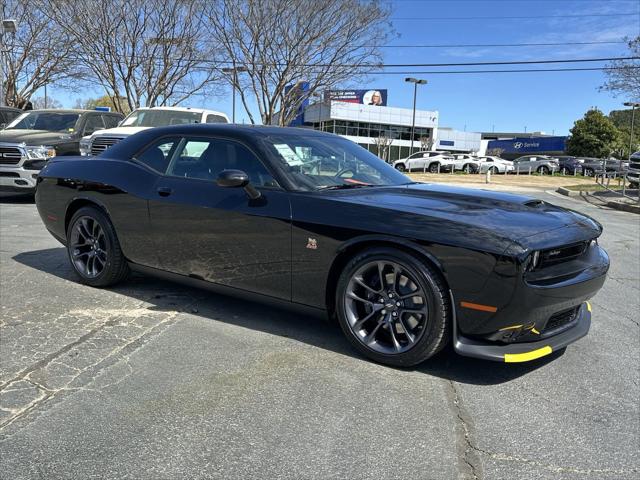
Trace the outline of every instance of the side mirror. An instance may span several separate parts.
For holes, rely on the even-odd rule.
[[[250,199],[254,200],[260,198],[261,194],[250,183],[248,175],[244,172],[240,170],[227,169],[220,172],[217,179],[217,185],[221,187],[230,187],[232,188],[243,187]]]

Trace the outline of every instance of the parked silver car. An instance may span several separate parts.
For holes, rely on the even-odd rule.
[[[549,174],[559,171],[559,162],[555,158],[543,155],[526,155],[513,160],[514,172],[522,174],[532,173]]]
[[[508,173],[514,170],[513,162],[494,156],[483,156],[478,158],[480,162],[480,172],[483,173],[490,171],[494,174],[501,173]]]

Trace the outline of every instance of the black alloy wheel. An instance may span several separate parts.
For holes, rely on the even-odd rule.
[[[105,214],[98,207],[83,207],[76,212],[69,223],[67,234],[67,251],[71,264],[83,283],[97,287],[108,286],[117,283],[125,278],[129,272],[129,268],[118,242],[113,225]]]
[[[396,366],[411,366],[422,362],[438,352],[448,342],[449,318],[449,301],[448,292],[440,275],[428,265],[412,255],[399,250],[379,247],[360,253],[347,264],[339,280],[336,295],[336,307],[341,328],[349,340],[361,353],[378,362]]]

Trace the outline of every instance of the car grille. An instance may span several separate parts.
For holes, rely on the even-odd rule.
[[[550,317],[542,333],[549,333],[560,329],[567,328],[577,319],[580,307],[578,306],[565,311],[559,312]]]
[[[541,256],[538,269],[543,268],[560,263],[572,260],[582,255],[586,250],[590,242],[587,241],[565,246],[541,251]]]
[[[15,172],[4,172],[0,171],[0,177],[7,177],[14,178],[18,178],[20,177],[19,173]]]
[[[91,145],[90,151],[91,155],[99,155],[110,147],[117,143],[124,138],[120,137],[115,137],[101,136],[94,139]]]
[[[0,165],[16,165],[21,161],[22,157],[22,151],[16,147],[12,147],[0,146]]]

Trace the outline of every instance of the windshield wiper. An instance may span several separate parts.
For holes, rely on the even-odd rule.
[[[329,190],[348,189],[379,186],[378,185],[364,184],[340,184],[336,185],[332,185],[322,186],[317,187],[318,190]]]

